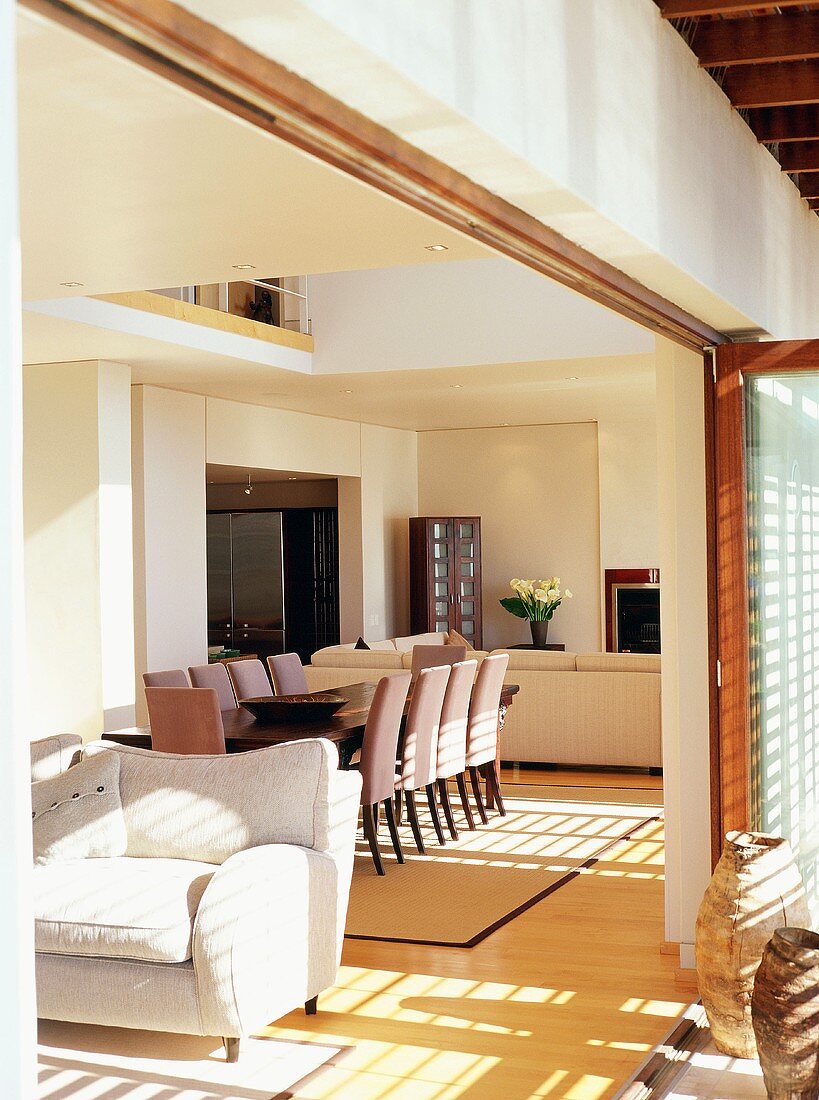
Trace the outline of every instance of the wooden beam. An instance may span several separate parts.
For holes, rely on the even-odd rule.
[[[697,17],[708,15],[731,14],[739,14],[757,10],[766,6],[774,7],[774,3],[769,5],[740,0],[657,0],[663,18],[670,19]],[[781,9],[799,7],[804,5],[804,0],[776,0],[775,6]]]
[[[779,158],[782,169],[790,173],[804,173],[819,172],[819,141],[809,141],[805,142],[794,142],[783,145],[779,152]]]
[[[754,18],[704,21],[697,23],[690,46],[698,57],[702,67],[711,68],[753,63],[770,63],[819,57],[819,10]]]
[[[759,141],[767,144],[810,140],[819,138],[819,105],[815,104],[749,109],[747,116],[748,123]]]
[[[534,218],[267,57],[169,0],[20,0],[22,6],[57,22],[255,126],[503,254],[571,288],[642,325],[696,350],[727,341],[727,337]]]
[[[735,107],[755,107],[813,103],[819,102],[819,59],[757,66],[738,66],[727,70],[722,86],[724,91]]]
[[[811,173],[806,173],[797,177],[797,186],[802,197],[808,199],[819,199],[819,174]]]
[[[819,198],[812,198],[807,200],[809,208],[812,210],[819,210]]]

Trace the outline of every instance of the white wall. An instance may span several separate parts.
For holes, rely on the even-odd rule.
[[[476,515],[482,518],[482,542],[484,647],[491,648],[529,640],[527,623],[508,614],[497,604],[500,598],[511,594],[507,584],[513,576],[533,577],[556,574],[575,596],[561,606],[550,625],[550,640],[565,642],[569,651],[599,651],[601,631],[598,457],[596,423],[424,432],[419,434],[419,512],[423,515]]]
[[[659,439],[660,561],[662,587],[661,628],[663,649],[662,706],[666,849],[666,940],[681,943],[681,964],[689,968],[694,965],[693,941],[696,913],[710,875],[710,819],[708,630],[703,367],[702,357],[657,338],[657,387]]]
[[[146,719],[141,673],[204,663],[207,657],[205,438],[205,397],[146,386],[133,387],[132,461],[133,483],[135,654],[138,720]]]
[[[0,688],[6,711],[2,742],[4,764],[0,774],[0,827],[4,839],[0,853],[0,937],[4,946],[0,958],[0,1062],[4,1095],[11,1100],[26,1100],[36,1094],[35,1026],[36,1022],[33,959],[33,920],[31,890],[31,850],[29,752],[23,717],[30,700],[24,688],[25,619],[23,601],[22,445],[21,341],[20,320],[20,247],[17,196],[17,130],[15,72],[15,4],[10,0],[0,0],[0,533],[0,612],[6,628],[0,653]]]

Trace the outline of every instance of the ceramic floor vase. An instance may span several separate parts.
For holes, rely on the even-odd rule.
[[[800,928],[783,928],[775,931],[765,950],[755,979],[751,1005],[754,1033],[766,1088],[770,1100],[816,1100],[819,1096],[819,934]]]
[[[736,1057],[755,1057],[756,1048],[751,1015],[751,1000],[754,978],[766,946],[777,927],[808,925],[809,917],[803,884],[789,845],[783,839],[759,833],[733,832],[726,835],[724,848],[700,907],[696,927],[696,952],[699,989],[715,1044],[721,1052]]]

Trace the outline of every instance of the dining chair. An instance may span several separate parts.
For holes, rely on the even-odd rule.
[[[187,688],[191,686],[183,669],[176,669],[170,670],[146,673],[143,674],[144,687],[164,687]]]
[[[358,769],[362,777],[361,802],[364,834],[369,846],[377,873],[383,876],[385,872],[377,842],[377,825],[379,805],[383,805],[393,847],[398,863],[405,863],[398,832],[393,803],[395,788],[395,762],[402,718],[412,675],[408,671],[381,678],[376,687],[365,725]]]
[[[417,680],[420,671],[425,668],[456,664],[465,660],[467,651],[465,645],[436,645],[414,645],[412,651],[412,677],[413,681]]]
[[[448,779],[455,777],[469,830],[475,829],[466,787],[466,746],[470,701],[478,663],[475,658],[452,665],[442,708],[437,745],[437,765],[436,774],[439,797],[449,831],[453,840],[459,839],[449,795]]]
[[[503,653],[486,657],[481,664],[472,694],[469,712],[466,751],[466,764],[481,821],[485,824],[488,820],[480,789],[479,773],[485,777],[488,788],[501,816],[507,816],[502,798],[496,765],[500,698],[509,658],[508,654]]]
[[[231,661],[226,666],[233,688],[237,703],[245,699],[271,696],[273,691],[262,661],[258,659]]]
[[[291,695],[308,693],[309,689],[300,657],[295,653],[286,653],[268,656],[267,662],[275,695]]]
[[[415,791],[425,789],[434,828],[439,844],[445,844],[435,799],[434,786],[437,768],[437,740],[443,702],[450,673],[450,665],[421,669],[413,691],[404,731],[399,769],[395,782],[396,804],[399,809],[402,793],[407,807],[407,814],[418,852],[424,854],[425,848],[418,821]]]
[[[238,705],[235,698],[231,682],[224,664],[217,662],[211,664],[192,666],[188,669],[192,688],[212,688],[217,691],[219,698],[219,706],[222,711],[236,709]]]
[[[216,755],[226,753],[224,730],[217,691],[212,688],[147,687],[145,691],[151,730],[151,747],[156,751],[183,754]]]

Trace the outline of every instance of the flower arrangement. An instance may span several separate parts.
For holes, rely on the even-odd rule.
[[[524,580],[515,578],[510,581],[510,587],[516,592],[516,596],[500,599],[500,604],[513,615],[534,622],[550,621],[555,611],[565,599],[572,599],[572,592],[567,589],[562,593],[559,576],[536,580]]]

